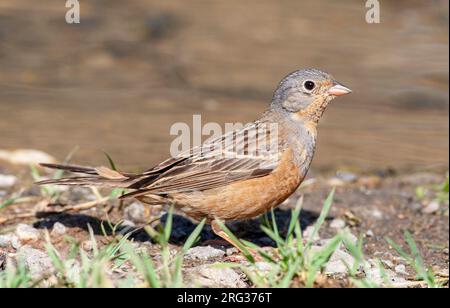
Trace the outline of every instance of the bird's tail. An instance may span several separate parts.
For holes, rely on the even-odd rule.
[[[135,178],[135,174],[123,173],[104,167],[96,167],[98,168],[68,165],[52,164],[42,163],[41,166],[52,169],[56,169],[66,171],[83,174],[83,176],[79,176],[56,179],[43,180],[36,183],[38,185],[54,184],[55,185],[69,185],[102,186],[125,188],[132,184]]]

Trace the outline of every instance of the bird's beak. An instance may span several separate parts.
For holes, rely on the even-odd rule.
[[[328,91],[328,93],[329,95],[340,96],[348,94],[352,92],[352,90],[338,83],[335,83]]]

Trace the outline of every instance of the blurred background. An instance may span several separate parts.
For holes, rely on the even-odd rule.
[[[121,169],[147,168],[168,157],[170,144],[174,137],[169,134],[170,125],[180,121],[192,123],[192,114],[201,114],[204,122],[246,122],[254,120],[266,109],[276,85],[285,74],[300,68],[315,67],[329,72],[354,91],[351,95],[333,101],[320,124],[318,147],[312,168],[317,171],[350,168],[366,170],[448,169],[449,135],[449,37],[448,1],[381,1],[381,24],[367,24],[365,1],[357,0],[340,1],[256,0],[172,1],[112,0],[81,1],[81,24],[65,23],[65,1],[47,0],[0,0],[0,149],[32,148],[44,151],[62,160],[76,145],[80,147],[72,162],[92,165],[107,164],[102,151],[109,152]]]

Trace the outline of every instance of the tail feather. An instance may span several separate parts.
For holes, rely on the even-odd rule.
[[[55,169],[67,171],[77,173],[90,174],[97,175],[95,168],[91,167],[80,166],[72,165],[66,165],[47,163],[40,163],[39,165],[43,167],[51,169]]]
[[[69,165],[49,164],[39,164],[42,166],[48,168],[62,170],[77,173],[86,174],[86,176],[80,176],[57,179],[52,179],[36,182],[37,185],[46,185],[50,184],[59,185],[75,185],[98,186],[104,186],[126,188],[134,182],[134,177],[132,174],[122,173],[103,167],[95,168]]]

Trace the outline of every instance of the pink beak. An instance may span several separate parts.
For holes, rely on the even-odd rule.
[[[336,96],[340,96],[348,94],[352,92],[350,89],[338,83],[335,84],[335,85],[331,87],[328,91],[328,94]]]

